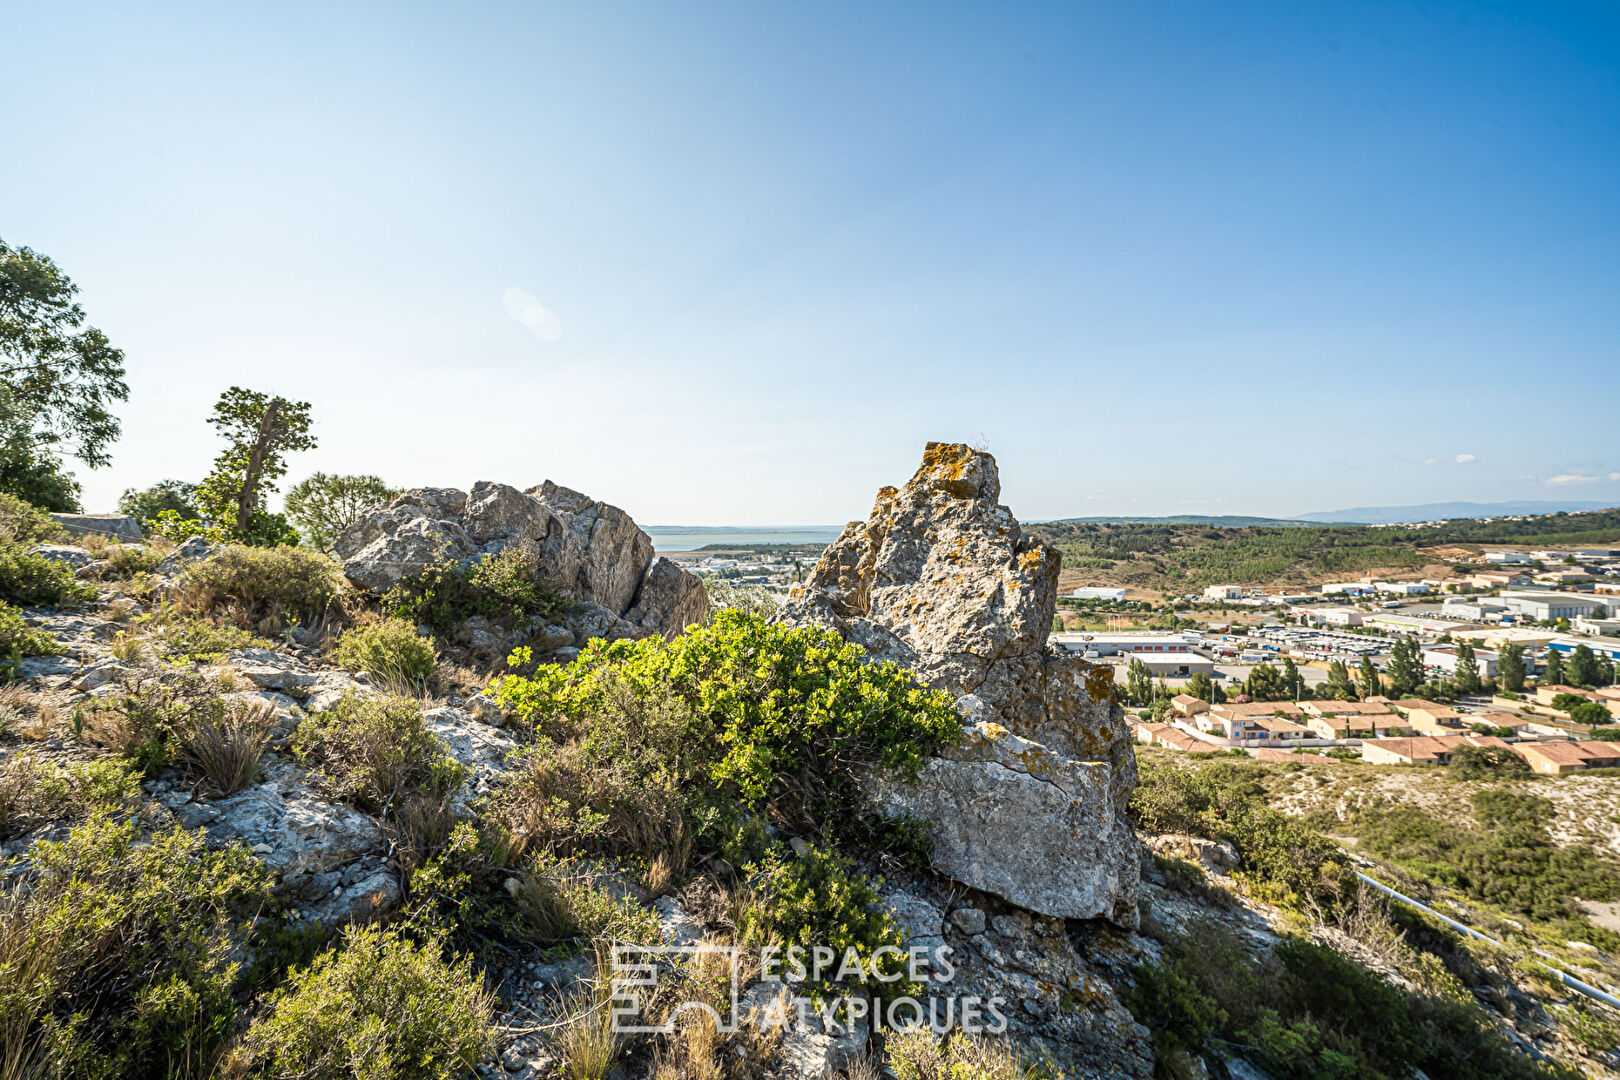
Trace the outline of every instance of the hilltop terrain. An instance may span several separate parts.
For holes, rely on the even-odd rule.
[[[1057,549],[1063,556],[1064,583],[1129,586],[1175,594],[1196,592],[1209,585],[1302,586],[1371,573],[1410,578],[1438,574],[1461,557],[1480,554],[1488,544],[1541,545],[1620,545],[1620,511],[1604,511],[1486,519],[1461,519],[1420,526],[1270,526],[1238,527],[1161,524],[1091,524],[1052,522],[1029,524],[1028,531]]]

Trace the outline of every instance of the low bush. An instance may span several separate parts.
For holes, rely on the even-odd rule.
[[[1161,960],[1133,968],[1134,986],[1124,994],[1126,1005],[1151,1032],[1158,1076],[1190,1075],[1193,1057],[1211,1053],[1218,1058],[1236,1048],[1268,1074],[1280,1077],[1407,1078],[1418,1068],[1435,1080],[1532,1079],[1562,1076],[1517,1052],[1466,994],[1453,998],[1404,991],[1327,947],[1287,937],[1267,957],[1255,958],[1224,926],[1206,922],[1164,948]]]
[[[0,544],[0,602],[27,607],[58,606],[72,606],[90,602],[96,598],[98,591],[92,584],[76,580],[73,568],[67,563],[28,553],[24,548],[14,544]]]
[[[897,1080],[1032,1080],[1044,1074],[1039,1068],[1021,1062],[1013,1051],[1002,1042],[973,1037],[959,1031],[942,1039],[924,1028],[895,1032],[886,1039],[887,1064]]]
[[[1450,779],[1462,781],[1527,776],[1532,772],[1524,759],[1507,747],[1479,746],[1465,746],[1456,749],[1452,754],[1447,774]]]
[[[8,604],[0,602],[0,682],[9,682],[15,679],[21,661],[24,657],[57,655],[61,650],[55,639],[47,632],[30,627],[24,621],[20,611]]]
[[[0,542],[9,541],[13,543],[42,543],[55,542],[64,538],[65,530],[49,513],[9,492],[0,491]]]
[[[149,573],[162,561],[163,555],[154,545],[121,544],[109,546],[104,555],[114,571],[122,578],[130,578],[140,573]]]
[[[792,859],[777,848],[750,869],[738,922],[739,938],[748,945],[830,946],[838,958],[820,980],[809,976],[804,985],[813,992],[845,993],[858,984],[887,999],[915,990],[903,973],[908,969],[903,935],[879,897],[878,884],[866,878],[846,856],[813,845]],[[848,950],[854,950],[865,972],[896,978],[833,981],[833,975]],[[899,949],[880,955],[879,949]]]
[[[379,623],[354,627],[344,632],[340,638],[333,658],[341,667],[369,674],[385,686],[397,692],[421,691],[435,672],[436,654],[433,640],[419,635],[413,624],[400,619],[388,619]]]
[[[1283,814],[1265,804],[1263,788],[1253,780],[1246,765],[1211,761],[1192,771],[1177,764],[1142,763],[1140,777],[1131,804],[1131,814],[1140,828],[1150,833],[1188,833],[1232,843],[1242,858],[1242,868],[1236,876],[1257,887],[1270,899],[1297,907],[1309,900],[1327,904],[1348,893],[1349,862],[1336,843],[1305,822]]]
[[[43,762],[29,755],[16,755],[0,763],[0,839],[9,839],[42,824],[78,821],[98,809],[121,811],[132,807],[140,794],[140,778],[120,761],[103,760],[73,764],[65,767]]]
[[[919,687],[909,672],[891,663],[868,663],[863,650],[825,629],[774,626],[758,616],[730,610],[668,642],[658,638],[590,644],[568,668],[541,667],[530,677],[507,675],[494,688],[503,705],[537,732],[521,766],[493,800],[495,814],[509,822],[517,836],[568,849],[631,851],[649,857],[685,836],[712,850],[735,839],[735,827],[764,810],[798,828],[841,833],[858,823],[858,781],[872,770],[903,778],[915,777],[925,759],[959,736],[960,724],[948,694]],[[516,667],[530,662],[521,648],[510,661]]]
[[[610,937],[617,940],[654,944],[659,940],[657,915],[628,896],[614,893],[598,881],[599,870],[575,860],[549,858],[542,854],[532,858],[526,871],[517,878],[518,886],[513,894],[527,935],[542,943],[582,938]]]
[[[74,1077],[203,1077],[211,1074],[233,1024],[242,945],[248,940],[254,916],[270,898],[269,872],[240,845],[209,851],[201,833],[172,828],[141,842],[135,823],[100,812],[59,842],[40,841],[29,856],[37,873],[27,890],[13,888],[0,901],[0,1061],[36,1075]]]
[[[275,643],[234,625],[217,625],[205,619],[166,613],[153,636],[156,646],[164,658],[179,664],[218,663],[228,651],[247,648],[275,649]]]
[[[493,1047],[493,999],[467,960],[445,960],[443,940],[430,935],[425,941],[414,941],[397,928],[349,927],[340,945],[317,956],[309,966],[291,972],[287,985],[272,995],[268,1014],[245,1035],[242,1056],[254,1074],[277,1080],[347,1080],[358,1077],[397,1080],[455,1080],[468,1075]]]
[[[319,768],[322,781],[337,795],[372,813],[388,814],[408,796],[447,797],[460,787],[468,772],[450,757],[443,742],[426,728],[420,701],[396,696],[374,697],[350,693],[325,710],[304,719],[294,737],[294,749],[302,760]]]
[[[201,675],[144,673],[128,677],[114,694],[76,706],[75,727],[87,739],[129,758],[139,770],[151,777],[174,763],[178,745],[185,733],[225,723],[229,709],[216,684]]]
[[[526,547],[514,546],[469,563],[443,562],[416,576],[403,580],[383,597],[382,606],[387,614],[415,625],[426,625],[438,636],[449,637],[470,617],[479,616],[515,624],[532,617],[556,615],[565,611],[572,605],[567,597],[541,580],[537,555]]]
[[[1611,723],[1614,718],[1605,705],[1599,702],[1583,701],[1568,710],[1569,716],[1574,723],[1592,726],[1597,726]]]
[[[328,556],[291,546],[254,547],[232,544],[206,559],[191,564],[184,573],[182,588],[189,603],[202,612],[223,608],[244,625],[266,620],[311,624],[338,609],[341,593],[341,576],[336,564]]]
[[[1501,791],[1480,791],[1471,796],[1475,822],[1451,814],[1441,817],[1411,805],[1364,811],[1349,825],[1363,850],[1391,861],[1419,877],[1522,915],[1541,920],[1575,919],[1583,916],[1578,899],[1605,901],[1620,898],[1620,867],[1586,844],[1556,845],[1549,832],[1553,805],[1537,796]]]

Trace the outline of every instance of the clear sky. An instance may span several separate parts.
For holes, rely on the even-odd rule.
[[[1549,3],[755,3],[1,5],[0,237],[51,254],[80,285],[90,318],[126,350],[132,392],[112,467],[83,476],[88,510],[109,509],[123,487],[204,475],[217,446],[205,416],[219,391],[236,383],[313,402],[319,450],[294,457],[289,482],[315,470],[376,473],[401,486],[557,481],[619,504],[644,523],[817,524],[864,516],[876,487],[909,477],[928,438],[984,442],[1001,460],[1005,501],[1023,518],[1116,513],[1294,513],[1355,505],[1463,499],[1620,499],[1620,6]]]

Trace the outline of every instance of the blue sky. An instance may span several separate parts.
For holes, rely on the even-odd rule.
[[[984,442],[1001,460],[1005,501],[1023,518],[1115,513],[1293,513],[1346,506],[1462,499],[1620,498],[1620,7],[1548,4],[754,4],[6,5],[0,237],[53,255],[80,284],[90,317],[127,351],[132,393],[112,468],[84,473],[87,509],[109,509],[123,487],[204,474],[217,446],[204,418],[220,390],[237,383],[313,402],[320,449],[293,459],[290,481],[315,470],[377,473],[400,485],[557,481],[619,504],[644,523],[828,523],[865,515],[876,487],[908,477],[927,438]]]

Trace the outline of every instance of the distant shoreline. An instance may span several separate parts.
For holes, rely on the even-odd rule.
[[[728,527],[647,525],[642,528],[651,537],[656,551],[667,553],[695,551],[713,545],[777,545],[830,544],[841,531],[841,526]]]

